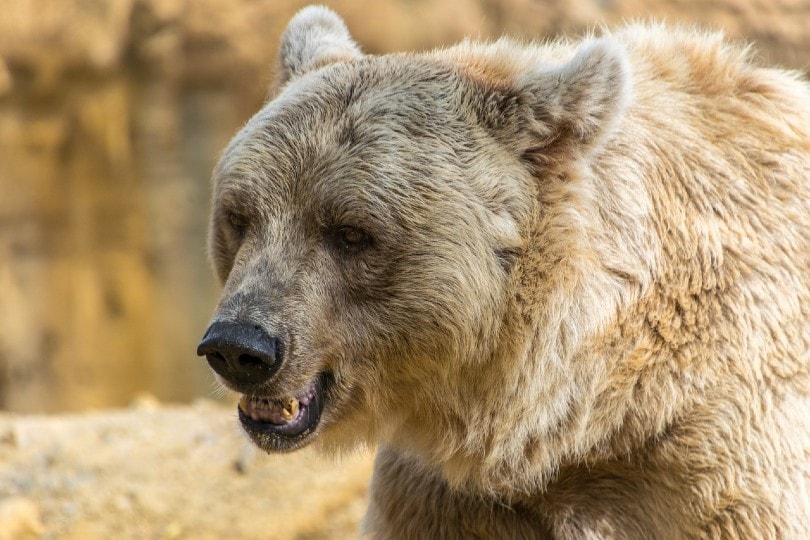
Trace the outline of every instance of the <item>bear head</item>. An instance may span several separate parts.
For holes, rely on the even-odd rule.
[[[224,291],[200,348],[224,385],[243,395],[239,408],[241,424],[257,445],[268,451],[291,451],[317,438],[331,447],[396,440],[428,455],[455,433],[471,440],[479,430],[471,420],[496,422],[505,397],[500,378],[520,360],[520,332],[529,332],[520,309],[521,267],[532,224],[544,210],[538,206],[539,174],[552,175],[571,167],[603,143],[621,117],[628,98],[629,71],[622,48],[606,39],[590,39],[576,50],[539,64],[530,58],[497,58],[507,47],[496,44],[477,56],[471,44],[427,54],[363,55],[336,14],[322,7],[305,8],[291,21],[283,36],[272,99],[234,136],[215,169],[210,254]]]

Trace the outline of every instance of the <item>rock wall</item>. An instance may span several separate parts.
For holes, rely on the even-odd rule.
[[[278,37],[290,16],[306,2],[269,0],[30,0],[5,3],[0,21],[0,408],[25,412],[100,407],[127,403],[140,390],[149,390],[162,399],[181,400],[211,393],[211,376],[193,353],[218,294],[204,254],[210,171],[218,153],[237,128],[260,106],[270,80]],[[367,53],[430,48],[455,42],[465,36],[492,38],[505,33],[527,39],[541,39],[560,33],[580,33],[597,24],[649,17],[723,27],[733,36],[755,42],[765,61],[802,69],[810,65],[810,3],[800,0],[718,0],[710,3],[684,0],[449,0],[383,0],[372,2],[336,0],[325,2],[342,15]]]

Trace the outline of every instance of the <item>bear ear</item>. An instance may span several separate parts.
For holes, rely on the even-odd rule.
[[[496,136],[521,149],[528,161],[547,162],[564,159],[573,151],[584,155],[596,147],[610,134],[623,115],[630,98],[631,73],[626,53],[620,45],[609,39],[601,38],[584,43],[566,64],[550,68],[545,66],[534,69],[518,78],[512,90],[515,94],[508,96],[501,95],[500,102],[508,107],[500,112],[505,115],[495,122],[487,122],[500,126]],[[489,104],[488,112],[499,109]]]
[[[330,9],[322,6],[309,6],[298,12],[288,24],[282,36],[279,52],[276,87],[281,87],[290,80],[308,72],[335,62],[344,61],[362,56],[358,46],[352,39],[342,19]]]

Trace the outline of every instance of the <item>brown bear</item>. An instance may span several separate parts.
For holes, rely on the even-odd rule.
[[[711,32],[652,24],[634,25],[581,40],[527,46],[505,39],[416,54],[363,55],[336,14],[315,6],[299,12],[283,34],[273,98],[232,139],[215,170],[210,252],[224,291],[200,350],[225,385],[242,394],[238,412],[243,429],[266,452],[290,451],[316,440],[327,451],[378,444],[365,532],[377,538],[803,538],[810,534],[810,88],[796,73],[758,67],[748,51]]]

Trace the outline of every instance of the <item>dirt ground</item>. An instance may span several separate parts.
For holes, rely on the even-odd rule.
[[[367,503],[367,492],[373,457],[367,453],[332,461],[306,449],[294,454],[269,456],[254,449],[239,429],[233,408],[202,400],[190,406],[164,406],[152,398],[139,399],[131,408],[75,415],[53,415],[47,416],[0,414],[0,540],[39,539],[271,539],[355,538]]]

